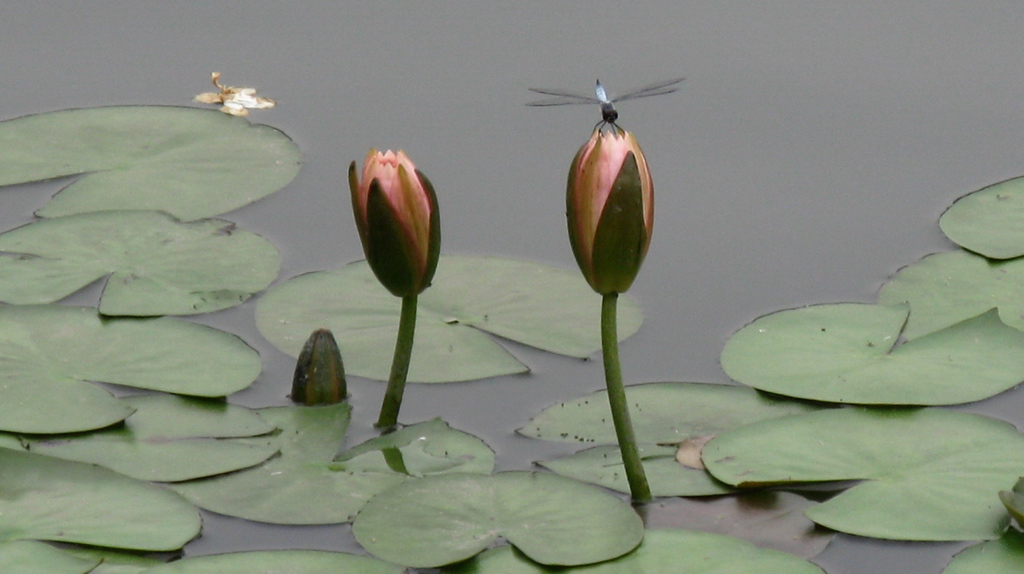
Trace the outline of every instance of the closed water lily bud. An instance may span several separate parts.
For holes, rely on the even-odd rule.
[[[291,395],[292,401],[309,406],[335,404],[347,399],[347,386],[341,354],[331,331],[326,329],[319,329],[311,334],[301,351],[298,358],[294,375]]]
[[[634,280],[648,250],[653,226],[653,183],[644,155],[632,134],[616,128],[612,130],[595,130],[588,142],[577,153],[570,170],[567,189],[567,213],[570,241],[577,263],[591,287],[601,295],[626,292]]]
[[[357,176],[355,161],[350,165],[349,178],[354,214],[367,261],[379,281],[395,296],[403,297],[420,293],[429,285],[435,272],[440,250],[440,235],[437,199],[431,184],[402,151],[381,153],[372,149],[365,159],[361,179]]]

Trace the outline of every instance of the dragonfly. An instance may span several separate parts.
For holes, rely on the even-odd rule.
[[[528,106],[552,106],[582,104],[599,104],[602,115],[602,121],[597,125],[608,124],[614,125],[619,116],[614,104],[633,99],[643,98],[667,94],[677,91],[684,77],[652,83],[630,91],[618,96],[610,97],[600,80],[596,80],[595,96],[569,91],[551,89],[529,88],[532,92],[554,97],[542,99],[527,103]]]

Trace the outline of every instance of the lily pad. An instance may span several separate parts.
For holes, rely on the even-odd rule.
[[[197,510],[176,494],[160,487],[121,475],[105,468],[16,450],[0,449],[0,491],[3,495],[0,499],[0,542],[34,539],[76,543],[107,547],[154,551],[177,550],[199,533],[201,521]]]
[[[1024,333],[1003,324],[994,310],[960,322],[945,329],[903,344],[897,343],[909,312],[906,305],[883,306],[850,303],[812,306],[778,312],[759,318],[733,335],[722,352],[721,362],[724,370],[733,379],[765,391],[801,398],[839,403],[907,405],[955,404],[980,400],[1007,390],[1024,380]]]
[[[68,433],[106,427],[125,419],[133,410],[129,404],[114,398],[106,391],[85,381],[96,381],[188,395],[210,397],[227,395],[248,386],[261,371],[261,363],[257,353],[236,336],[208,327],[172,318],[134,319],[102,319],[93,308],[41,305],[0,307],[0,430],[30,434]]]
[[[102,548],[75,546],[66,546],[61,549],[71,555],[90,560],[95,559],[100,560],[100,564],[88,574],[140,574],[155,566],[163,564],[167,559],[160,559],[137,553],[121,552],[106,548]]]
[[[819,407],[807,403],[777,399],[743,386],[679,382],[662,382],[627,386],[625,389],[638,442],[645,445],[681,443],[687,439],[718,434],[757,420],[810,412]],[[602,444],[617,444],[606,391],[602,390],[586,396],[549,407],[516,432],[523,435],[546,440]]]
[[[828,528],[856,535],[899,540],[975,540],[999,538],[1009,520],[1004,510],[994,503],[995,493],[1024,473],[1024,435],[1005,422],[973,414],[934,409],[891,409],[843,408],[758,422],[716,437],[703,448],[703,460],[709,472],[721,481],[738,486],[850,480],[865,481],[805,512],[810,519]]]
[[[721,535],[695,531],[651,529],[647,532],[641,545],[633,552],[609,562],[574,568],[551,568],[535,563],[508,546],[494,548],[467,562],[444,572],[452,574],[540,574],[553,573],[620,574],[624,572],[660,574],[664,573],[709,574],[825,574],[820,568],[798,557],[775,550],[758,548],[747,542]]]
[[[552,565],[579,565],[609,560],[627,553],[638,545],[643,537],[643,522],[627,503],[596,487],[560,476],[546,473],[507,472],[493,475],[463,474],[457,473],[432,476],[406,482],[377,496],[363,507],[353,524],[353,532],[358,542],[370,552],[386,560],[414,567],[437,567],[469,558],[491,545],[501,535],[534,561]]]
[[[1011,529],[998,539],[982,543],[968,548],[956,555],[942,574],[1019,574],[1024,563],[1024,533]]]
[[[953,242],[965,248],[993,259],[1010,259],[1024,255],[1024,177],[1018,177],[992,185],[959,198],[939,219],[940,228]]]
[[[640,448],[642,462],[653,496],[657,497],[676,496],[707,496],[727,494],[735,490],[716,480],[702,469],[689,468],[679,463],[676,458],[678,448],[674,446],[649,446]],[[602,486],[628,494],[631,490],[627,481],[620,451],[617,446],[598,446],[562,458],[536,463],[561,475]]]
[[[555,353],[586,358],[600,348],[600,297],[592,292],[580,275],[537,263],[490,257],[442,256],[431,287],[419,296],[416,336],[408,381],[428,383],[462,381],[523,372],[529,370],[484,332]],[[269,290],[258,303],[255,317],[261,334],[282,351],[296,357],[309,333],[319,328],[330,328],[339,343],[348,373],[385,381],[389,375],[399,316],[400,300],[384,290],[363,260],[336,271],[317,272],[296,277]],[[620,297],[618,324],[621,339],[635,333],[643,319],[638,307],[629,297]]]
[[[1020,526],[1024,527],[1024,477],[1021,477],[1016,483],[1011,491],[999,491],[999,497],[1008,511],[1014,518]]]
[[[32,223],[0,235],[0,251],[10,254],[0,258],[0,301],[16,304],[34,304],[55,302],[109,274],[100,304],[100,312],[106,315],[183,315],[210,312],[238,305],[269,285],[278,273],[280,258],[276,248],[260,236],[236,229],[232,223],[221,220],[206,220],[183,223],[164,213],[147,211],[109,211],[56,218]]]
[[[0,186],[75,175],[79,176],[36,213],[43,218],[106,210],[161,210],[187,221],[228,212],[255,201],[286,186],[298,173],[300,153],[296,145],[280,131],[212,110],[158,106],[119,106],[55,111],[0,122]]]
[[[937,331],[993,308],[998,308],[1000,317],[1009,326],[1024,331],[1024,259],[1005,261],[991,261],[983,257],[962,251],[929,255],[909,266],[903,268],[880,290],[879,303],[890,304],[909,302],[912,312],[903,335],[908,339],[914,339],[931,332]]]
[[[349,404],[341,404],[322,407],[281,407],[259,410],[262,418],[282,430],[267,443],[280,449],[280,455],[257,467],[211,478],[175,484],[171,487],[199,506],[212,511],[263,522],[283,524],[326,524],[347,522],[373,496],[408,479],[410,475],[464,469],[488,474],[493,468],[493,452],[478,439],[451,429],[440,420],[414,425],[388,436],[372,440],[355,449],[352,456],[341,455],[339,463],[331,462],[343,444],[350,413]],[[408,472],[397,471],[388,464],[389,457],[392,465],[401,460]]]
[[[279,550],[246,552],[190,557],[158,566],[146,571],[146,574],[323,574],[328,572],[350,574],[401,574],[406,571],[403,567],[368,557],[342,553],[304,550]]]
[[[101,465],[131,477],[145,480],[171,482],[188,480],[232,471],[260,464],[278,451],[275,447],[265,444],[255,444],[229,439],[270,433],[274,428],[250,410],[223,402],[165,395],[147,395],[122,398],[137,411],[120,426],[86,434],[77,434],[24,440],[26,448],[36,453]]]
[[[20,574],[88,574],[101,562],[98,558],[90,559],[75,557],[49,545],[41,542],[30,540],[16,540],[0,543],[0,565],[3,565],[5,571]]]

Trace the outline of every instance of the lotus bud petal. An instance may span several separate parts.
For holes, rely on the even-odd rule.
[[[596,130],[576,155],[569,172],[566,206],[570,241],[577,263],[591,287],[601,295],[626,292],[633,282],[647,253],[653,228],[653,182],[643,153],[632,134],[618,129]]]
[[[392,294],[401,297],[420,293],[429,286],[435,272],[440,250],[440,232],[437,199],[432,185],[402,151],[381,153],[372,149],[364,161],[361,180],[357,175],[355,161],[350,166],[349,181],[356,224],[368,263],[377,278]]]
[[[299,354],[293,379],[291,398],[295,402],[309,406],[317,405],[336,404],[347,399],[347,386],[341,354],[331,330],[319,329],[311,334]]]

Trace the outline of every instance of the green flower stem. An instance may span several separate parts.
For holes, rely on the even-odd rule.
[[[398,332],[391,371],[379,418],[375,426],[379,428],[389,429],[397,425],[397,420],[402,400],[410,362],[412,351],[417,311],[417,294],[402,297],[402,305]]]
[[[650,488],[643,468],[628,408],[627,400],[622,380],[618,349],[617,326],[617,293],[603,294],[601,323],[603,356],[607,390],[612,413],[613,422],[633,500],[642,503],[652,500]]]

